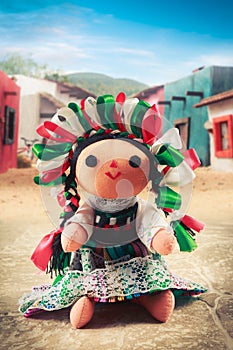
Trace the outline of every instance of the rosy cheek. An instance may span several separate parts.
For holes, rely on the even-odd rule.
[[[131,172],[134,174],[127,179],[130,180],[134,189],[134,195],[136,195],[138,194],[144,189],[148,182],[148,178],[144,172],[141,168],[137,168],[139,169],[135,169]]]

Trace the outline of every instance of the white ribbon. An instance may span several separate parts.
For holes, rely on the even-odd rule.
[[[58,110],[56,114],[52,117],[51,121],[62,128],[76,136],[82,136],[85,131],[80,122],[77,116],[71,108],[67,107],[62,107],[62,108]],[[60,120],[59,117],[60,116],[66,119],[63,121]]]
[[[123,110],[124,121],[123,121],[125,125],[126,130],[130,133],[132,133],[131,124],[131,118],[134,110],[139,101],[139,99],[137,98],[131,98],[129,99],[128,99],[124,102],[122,110]]]
[[[62,165],[63,165],[66,160],[68,159],[69,153],[67,153],[50,160],[46,161],[38,159],[37,162],[37,169],[41,172],[42,172],[53,169],[57,168]]]
[[[97,106],[96,108],[97,103],[96,99],[93,98],[93,97],[89,97],[85,99],[84,104],[84,109],[86,113],[93,122],[100,126],[101,126],[101,121],[97,111]]]
[[[191,168],[190,169],[189,165],[184,161],[176,167],[175,168],[171,167],[165,175],[162,181],[161,180],[161,185],[176,186],[182,187],[192,182],[195,177],[195,175]]]
[[[178,150],[182,148],[182,141],[179,134],[179,130],[176,128],[172,128],[167,131],[166,131],[162,137],[157,140],[156,141],[151,147],[151,149],[152,153],[156,154],[159,150],[162,145],[166,143],[170,144],[173,147]]]

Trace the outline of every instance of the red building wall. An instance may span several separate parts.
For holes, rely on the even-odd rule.
[[[18,137],[19,115],[20,89],[12,79],[7,76],[4,72],[0,71],[0,173],[5,172],[10,168],[13,168],[17,167],[17,143]]]

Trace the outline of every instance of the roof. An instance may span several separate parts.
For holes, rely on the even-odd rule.
[[[47,100],[55,106],[55,108],[59,108],[58,109],[65,106],[65,104],[55,98],[50,94],[45,92],[42,92],[38,94],[43,98]]]
[[[215,103],[231,98],[233,98],[233,89],[226,91],[220,93],[203,99],[198,103],[192,106],[195,108],[198,108],[204,106]]]
[[[144,90],[132,96],[139,99],[143,99],[149,97],[151,94],[156,93],[156,92],[164,87],[164,85],[158,85],[151,87]]]
[[[56,82],[60,90],[64,89],[64,92],[69,94],[70,95],[75,97],[78,99],[82,99],[86,98],[90,96],[95,98],[96,96],[96,95],[82,88],[67,82]]]

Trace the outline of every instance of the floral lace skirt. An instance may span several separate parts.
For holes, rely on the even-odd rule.
[[[126,300],[130,300],[143,294],[153,293],[169,289],[176,295],[197,295],[201,293],[206,292],[206,288],[194,282],[176,276],[169,271],[163,258],[158,254],[132,258],[125,256],[119,259],[112,261],[104,261],[104,266],[99,268],[102,258],[87,248],[81,249],[81,261],[82,269],[72,269],[75,265],[66,270],[65,274],[60,278],[56,279],[53,285],[45,285],[33,288],[31,293],[23,295],[19,302],[20,306],[19,309],[26,317],[43,310],[48,311],[58,310],[70,306],[81,297],[85,295],[93,299],[98,302],[110,302]]]

